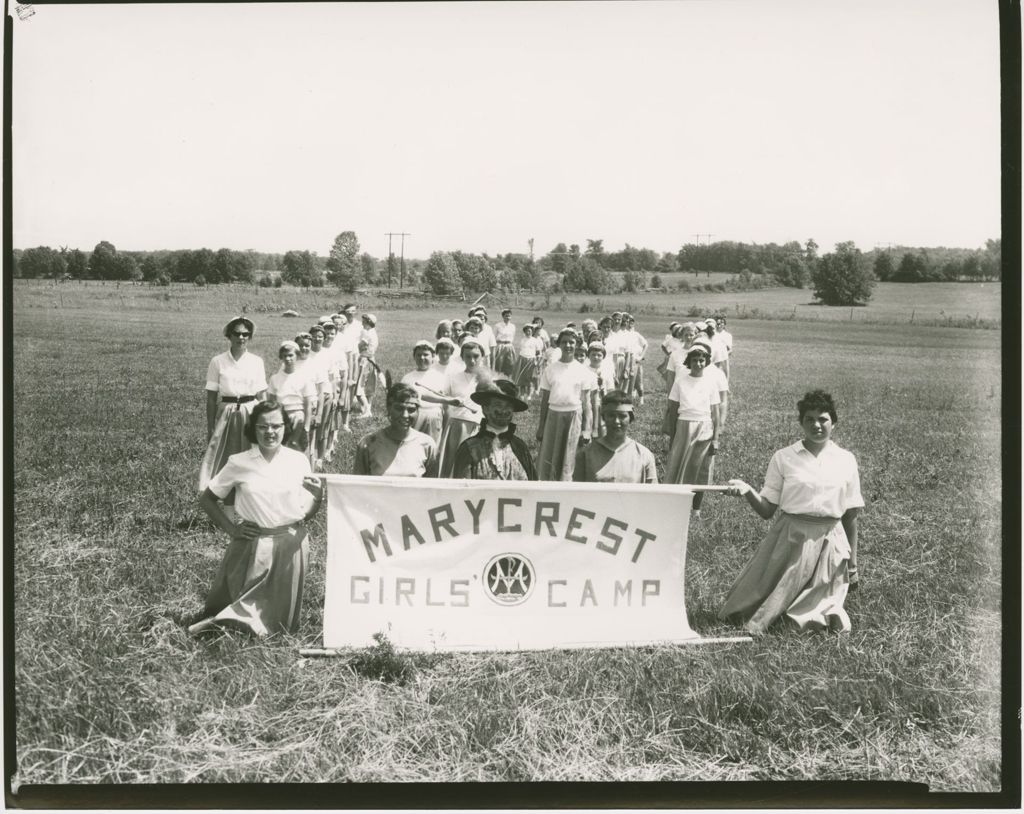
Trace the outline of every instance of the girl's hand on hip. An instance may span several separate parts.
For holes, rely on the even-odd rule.
[[[244,520],[236,524],[232,539],[241,542],[251,542],[255,540],[259,537],[259,526],[252,521]]]

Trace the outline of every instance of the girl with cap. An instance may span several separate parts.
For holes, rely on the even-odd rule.
[[[521,390],[525,390],[526,401],[530,401],[536,393],[541,364],[541,358],[543,351],[543,342],[534,335],[534,326],[531,322],[523,326],[523,337],[520,342],[518,354],[518,363],[514,381]]]
[[[469,339],[477,341],[482,349],[483,355],[481,362],[481,366],[489,366],[490,357],[488,344],[482,335],[483,323],[478,316],[471,316],[465,323],[465,331],[460,342],[460,345]]]
[[[240,629],[259,636],[280,632],[295,633],[299,625],[308,548],[305,524],[317,511],[324,495],[321,480],[312,476],[307,457],[284,445],[288,438],[288,425],[281,405],[262,401],[252,410],[246,425],[246,435],[253,448],[231,455],[222,469],[211,479],[198,500],[201,508],[231,540],[207,597],[201,620],[187,628],[192,635],[223,628]],[[231,496],[237,496],[234,513],[226,512],[220,502]]]
[[[446,381],[446,374],[434,366],[434,346],[424,339],[414,345],[412,353],[416,369],[407,373],[402,377],[401,382],[415,388],[419,396],[420,406],[414,428],[432,437],[437,444],[440,440],[443,424],[443,406],[454,400],[446,398],[443,394]]]
[[[543,318],[539,316],[535,316],[532,321],[535,327],[534,330],[534,335],[541,339],[545,350],[550,347],[551,344],[549,335],[544,328],[544,322]]]
[[[600,437],[603,433],[603,427],[600,417],[600,408],[604,394],[614,388],[614,371],[608,359],[604,345],[599,341],[593,341],[587,348],[587,369],[593,378],[591,394],[591,411],[593,418],[592,438]]]
[[[282,364],[280,369],[270,377],[268,389],[268,400],[278,403],[283,408],[289,431],[286,444],[289,448],[305,453],[312,420],[313,405],[316,395],[315,387],[307,372],[301,372],[296,368],[299,346],[294,341],[286,340],[279,347],[278,356]]]
[[[712,380],[718,392],[720,400],[718,407],[718,425],[719,437],[723,435],[727,423],[730,391],[729,381],[721,369],[712,364],[708,364],[704,367],[703,376]],[[713,482],[715,465],[719,456],[717,452],[705,456],[697,476],[696,483],[701,484],[709,484]],[[670,392],[677,377],[686,377],[689,371],[685,366],[670,369],[671,379],[669,385]],[[703,347],[710,359],[711,349],[706,338],[702,337],[694,341],[690,348]],[[699,493],[695,496],[694,507],[699,510],[703,497],[703,493]],[[665,420],[671,423],[675,418],[671,411],[671,406],[667,406]]]
[[[669,330],[660,346],[665,356],[657,367],[657,371],[669,387],[671,387],[671,381],[669,381],[669,374],[672,354],[676,351],[682,349],[683,345],[678,335],[678,330],[681,324],[677,322],[672,322],[669,326]]]
[[[348,365],[348,359],[343,339],[332,321],[323,323],[324,341],[321,351],[331,381],[333,398],[320,434],[317,456],[324,462],[332,457],[336,446],[338,433],[342,431],[349,432],[350,389],[348,384],[352,371]]]
[[[492,382],[481,382],[469,398],[481,407],[484,416],[476,434],[462,442],[456,453],[452,477],[459,478],[495,480],[536,480],[535,468],[526,443],[515,434],[516,425],[511,420],[514,413],[527,411],[529,405],[518,397],[518,389],[512,381],[498,378]]]
[[[700,472],[707,456],[715,454],[720,430],[718,406],[721,400],[714,378],[704,375],[710,357],[705,346],[695,344],[687,354],[685,364],[690,374],[677,376],[671,389],[663,429],[670,439],[670,446],[666,469],[666,482],[680,484],[700,484]],[[697,492],[693,502],[693,518],[699,518],[702,492]]]
[[[246,420],[257,402],[264,399],[267,387],[264,363],[260,357],[247,351],[247,347],[254,333],[254,323],[245,316],[232,318],[225,326],[222,334],[230,341],[229,350],[213,357],[208,367],[205,386],[206,400],[207,446],[201,463],[199,477],[199,492],[204,491],[210,480],[225,464],[230,456],[251,446],[245,435]]]
[[[358,345],[358,366],[355,380],[354,393],[362,418],[372,418],[371,400],[379,377],[383,378],[383,373],[380,368],[369,354],[369,346],[365,339],[360,339]]]
[[[851,624],[843,605],[848,591],[857,589],[858,516],[864,504],[860,486],[858,466],[855,456],[830,440],[838,419],[834,402],[830,394],[817,390],[808,393],[796,405],[803,439],[774,453],[769,463],[762,490],[759,494],[741,479],[729,480],[730,494],[744,497],[760,518],[770,519],[779,508],[781,513],[731,589],[718,617],[745,623],[746,630],[758,635],[783,615],[799,628],[826,629],[837,632],[850,631]]]
[[[311,332],[297,334],[294,340],[299,348],[298,358],[296,362],[297,369],[307,375],[312,383],[316,392],[313,405],[311,421],[309,427],[306,452],[312,466],[316,471],[316,449],[315,438],[318,425],[321,418],[323,401],[330,396],[330,379],[318,356],[313,354],[313,336]],[[322,329],[317,326],[321,343],[323,335]]]
[[[495,326],[494,333],[496,344],[494,355],[494,368],[496,372],[511,377],[515,375],[517,367],[517,356],[513,342],[516,338],[516,327],[511,321],[512,310],[507,308],[502,310],[501,315],[502,321]]]
[[[365,356],[371,360],[375,360],[376,351],[379,345],[379,337],[376,329],[377,319],[373,313],[367,313],[362,315],[362,330],[360,336],[360,340],[366,343]],[[377,382],[376,376],[369,376],[365,382],[365,393],[368,404],[372,404]]]
[[[451,338],[457,347],[461,346],[462,339],[465,337],[466,333],[463,321],[454,318],[451,323]]]
[[[728,375],[728,352],[721,338],[717,334],[717,325],[716,320],[712,317],[708,317],[704,322],[703,327],[703,331],[707,334],[708,340],[712,350],[711,355],[711,364],[718,366]]]
[[[452,477],[455,455],[461,443],[476,432],[482,417],[480,409],[470,398],[480,382],[490,380],[490,375],[482,367],[484,348],[475,338],[467,337],[460,348],[460,355],[465,369],[448,374],[443,393],[448,399],[448,418],[439,443],[439,477]]]
[[[311,343],[308,363],[315,366],[318,389],[318,401],[310,438],[310,447],[311,463],[314,471],[320,471],[322,467],[322,450],[325,445],[324,440],[329,431],[326,421],[330,419],[334,398],[332,372],[330,368],[330,354],[324,352],[323,345],[325,334],[322,325],[318,324],[310,328]],[[326,378],[326,387],[319,384]]]
[[[591,392],[594,380],[592,374],[574,359],[577,337],[573,329],[563,329],[558,336],[557,342],[561,355],[560,359],[546,366],[540,381],[541,403],[539,423],[536,437],[540,444],[538,459],[538,476],[540,480],[553,480],[568,481],[572,479],[576,450],[581,438],[589,438],[591,426]]]
[[[363,475],[405,477],[435,477],[437,470],[437,446],[432,437],[413,429],[420,406],[417,388],[401,383],[391,385],[386,394],[386,406],[389,422],[388,426],[364,436],[357,444],[352,474]]]
[[[478,338],[485,350],[485,359],[488,365],[493,366],[496,351],[497,343],[495,334],[492,328],[488,323],[488,316],[486,308],[482,305],[475,307],[473,315],[481,322],[481,327]]]

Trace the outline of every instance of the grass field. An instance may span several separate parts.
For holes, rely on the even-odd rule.
[[[914,324],[742,319],[731,324],[736,341],[733,405],[718,464],[718,481],[740,476],[759,486],[772,451],[798,437],[794,403],[809,387],[829,388],[839,403],[838,442],[858,455],[865,498],[860,554],[863,589],[848,602],[855,631],[848,636],[771,634],[750,644],[480,655],[389,654],[384,647],[333,660],[301,660],[297,647],[318,644],[323,611],[324,515],[311,523],[312,553],[301,635],[256,642],[235,635],[204,643],[187,638],[179,621],[198,610],[227,541],[198,515],[194,483],[204,444],[203,380],[208,358],[224,349],[222,323],[245,304],[257,320],[253,348],[271,365],[278,343],[336,300],[299,292],[172,291],[166,300],[151,288],[17,286],[14,305],[15,652],[18,783],[549,780],[732,780],[859,779],[916,781],[947,792],[1000,789],[1001,385],[1000,332]],[[736,633],[714,617],[727,589],[767,527],[740,500],[711,495],[703,522],[690,531],[687,608],[693,628],[706,637]],[[431,334],[438,318],[466,310],[405,303],[401,313],[378,310],[382,363],[396,373],[412,368],[408,347]],[[653,394],[634,429],[663,465],[667,444],[655,432],[666,394],[654,371],[666,319],[638,309],[640,330],[653,342],[647,373]],[[927,309],[961,313],[959,287],[937,286]],[[251,303],[303,305],[304,319],[287,319]],[[347,472],[355,440],[347,437],[332,469]],[[521,423],[521,436],[532,440],[537,416],[531,411]],[[878,300],[869,307],[897,315],[906,306]],[[541,311],[551,327],[570,317],[566,312]]]

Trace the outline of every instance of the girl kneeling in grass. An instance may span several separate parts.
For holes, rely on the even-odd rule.
[[[761,633],[782,615],[800,628],[826,628],[838,632],[850,631],[851,624],[843,605],[848,591],[857,588],[858,515],[863,505],[856,457],[829,440],[838,417],[832,397],[819,389],[806,394],[797,404],[803,439],[774,453],[760,495],[741,479],[730,480],[730,494],[744,496],[753,509],[764,519],[770,519],[779,508],[782,513],[734,584],[718,617],[743,622],[751,633]]]

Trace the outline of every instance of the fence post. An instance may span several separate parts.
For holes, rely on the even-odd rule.
[[[916,313],[916,309],[912,309],[912,314],[910,320],[911,325],[914,321],[914,318]]]

